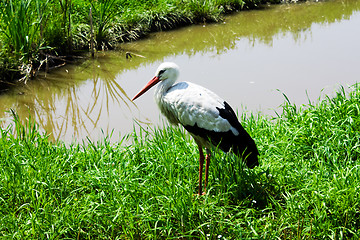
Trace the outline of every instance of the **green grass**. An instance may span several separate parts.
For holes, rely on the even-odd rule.
[[[245,168],[243,163],[233,156],[216,151],[210,166],[209,189],[205,196],[197,197],[198,163],[197,147],[191,138],[180,128],[169,127],[138,131],[127,137],[133,143],[127,146],[121,142],[111,145],[106,139],[97,143],[90,142],[68,146],[60,142],[52,143],[30,122],[24,127],[15,118],[14,126],[1,130],[0,150],[0,236],[6,239],[169,239],[177,238],[222,239],[358,239],[360,235],[360,165],[358,161],[360,150],[360,86],[355,85],[348,95],[343,87],[332,97],[327,97],[318,103],[297,107],[285,98],[282,111],[275,119],[263,115],[243,114],[241,119],[244,126],[256,140],[261,156],[260,166],[252,170]]]

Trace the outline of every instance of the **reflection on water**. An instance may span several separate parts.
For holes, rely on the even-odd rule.
[[[11,122],[10,114],[6,112],[11,108],[17,112],[22,120],[29,116],[37,122],[43,130],[47,131],[52,139],[59,139],[67,142],[80,141],[87,137],[94,141],[98,140],[109,134],[112,141],[116,141],[136,127],[138,122],[143,125],[162,122],[151,92],[137,100],[136,105],[129,100],[151,78],[158,65],[163,61],[175,61],[181,68],[181,79],[195,82],[213,90],[226,99],[235,108],[241,110],[261,111],[270,115],[284,100],[278,88],[299,105],[308,102],[306,92],[312,101],[316,100],[322,89],[331,93],[336,84],[351,84],[359,81],[360,71],[358,64],[360,33],[360,1],[351,0],[337,1],[291,5],[270,6],[258,11],[247,11],[227,16],[222,23],[216,24],[192,26],[176,30],[153,34],[144,40],[120,45],[117,52],[98,53],[96,59],[87,61],[78,65],[68,66],[47,74],[43,74],[28,84],[0,97],[0,118],[4,126]],[[145,56],[126,59],[126,51]]]
[[[59,71],[49,74],[44,73],[35,81],[15,90],[7,95],[0,96],[0,100],[3,106],[7,109],[14,108],[19,115],[21,119],[25,119],[29,116],[37,122],[44,131],[52,133],[51,138],[65,140],[69,142],[85,138],[87,136],[92,140],[96,140],[112,133],[113,127],[107,124],[110,121],[119,122],[118,129],[121,130],[123,119],[127,119],[129,122],[135,120],[143,124],[143,120],[132,117],[132,111],[137,109],[136,105],[132,102],[117,80],[116,75],[121,74],[118,67],[127,62],[122,59],[121,53],[112,52],[114,53],[103,55],[99,55],[97,59],[91,61],[87,61],[77,66],[67,66]],[[11,122],[10,113],[4,113],[5,125]],[[118,135],[114,138],[119,139]]]

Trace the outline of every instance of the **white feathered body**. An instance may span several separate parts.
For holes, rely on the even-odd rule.
[[[232,127],[228,121],[220,116],[217,108],[224,108],[224,100],[211,91],[203,87],[193,83],[187,82],[179,82],[168,89],[164,94],[158,93],[159,89],[161,91],[160,84],[155,93],[155,100],[162,114],[166,116],[170,123],[175,124],[187,125],[194,126],[197,122],[197,126],[201,128],[218,132],[226,132],[230,130],[236,135],[240,133],[233,127]]]
[[[155,100],[161,112],[168,120],[172,124],[181,124],[193,136],[195,140],[200,146],[209,148],[211,144],[217,146],[224,151],[228,151],[232,148],[244,155],[244,151],[248,151],[245,155],[249,155],[253,153],[248,161],[250,165],[254,164],[258,164],[257,159],[258,151],[254,142],[238,121],[234,112],[228,104],[221,98],[210,90],[196,84],[189,82],[180,82],[173,85],[168,81],[163,84],[158,85],[155,91]]]

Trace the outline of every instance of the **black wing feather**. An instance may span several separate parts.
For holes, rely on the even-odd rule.
[[[232,131],[223,132],[219,132],[203,129],[199,127],[195,122],[195,126],[184,125],[185,129],[193,134],[202,138],[206,140],[210,140],[211,144],[218,147],[225,152],[227,152],[232,148],[233,152],[238,155],[246,159],[246,163],[248,167],[252,168],[259,165],[258,161],[258,157],[259,153],[254,141],[242,126],[238,120],[235,113],[231,107],[224,100],[224,108],[217,108],[221,117],[227,120],[239,133],[239,135],[234,135]]]

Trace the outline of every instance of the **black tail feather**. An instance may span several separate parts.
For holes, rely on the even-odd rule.
[[[259,153],[256,145],[254,141],[251,137],[242,126],[238,120],[235,113],[231,107],[228,103],[224,101],[224,109],[218,109],[221,117],[228,120],[228,121],[239,133],[236,137],[233,133],[228,133],[232,136],[228,136],[229,143],[233,149],[234,153],[241,157],[245,160],[248,167],[253,168],[259,165],[258,158]]]

